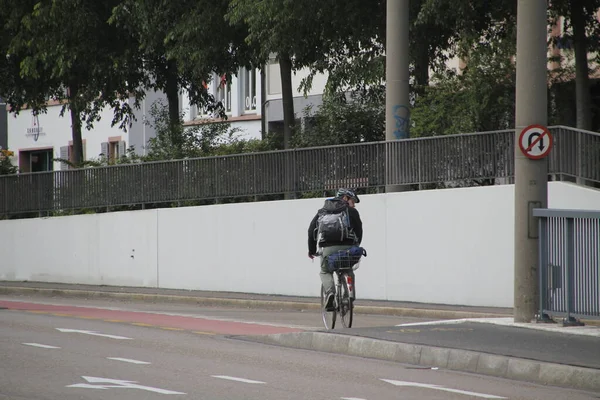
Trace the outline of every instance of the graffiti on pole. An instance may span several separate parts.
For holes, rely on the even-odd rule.
[[[393,114],[395,122],[394,135],[396,139],[407,139],[409,136],[409,129],[410,111],[408,107],[403,105],[395,105],[393,109]]]

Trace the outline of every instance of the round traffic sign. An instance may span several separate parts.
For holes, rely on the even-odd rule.
[[[529,158],[535,160],[542,159],[548,155],[553,144],[553,138],[549,130],[544,126],[535,124],[528,126],[522,130],[519,136],[519,146],[524,155]]]

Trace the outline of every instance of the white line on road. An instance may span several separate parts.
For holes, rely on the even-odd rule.
[[[364,400],[366,399],[356,398],[350,398],[342,397],[341,400]]]
[[[448,388],[438,385],[427,384],[412,382],[401,381],[382,379],[381,380],[392,384],[398,386],[404,386],[425,388],[450,392],[462,394],[490,399],[506,399],[506,397],[502,397],[488,394],[466,391],[455,389]]]
[[[60,347],[53,346],[41,344],[35,343],[22,343],[23,345],[27,345],[29,346],[42,348],[53,349],[60,349]]]
[[[66,387],[75,388],[98,389],[105,390],[113,388],[120,389],[135,389],[148,391],[167,395],[172,394],[186,394],[186,393],[140,385],[133,381],[122,380],[102,378],[97,377],[81,376],[89,383],[80,383],[66,386]]]
[[[150,364],[152,363],[148,362],[136,360],[124,358],[112,357],[107,357],[107,359],[112,360],[120,361],[129,363],[138,364]]]
[[[266,382],[252,380],[241,378],[233,377],[229,376],[217,375],[212,375],[212,377],[217,378],[229,380],[242,382],[246,383],[259,384],[265,384]]]
[[[92,331],[84,330],[66,329],[60,328],[56,328],[58,331],[68,333],[79,333],[91,335],[96,336],[106,337],[108,338],[124,340],[133,340],[130,338],[116,335],[102,334]]]

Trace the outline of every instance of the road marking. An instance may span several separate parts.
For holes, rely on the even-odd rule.
[[[488,394],[466,391],[455,389],[448,388],[438,385],[427,384],[412,382],[401,381],[382,379],[381,380],[392,384],[398,386],[404,386],[425,388],[462,394],[490,399],[506,399],[506,397],[502,397]]]
[[[131,381],[112,379],[94,377],[82,376],[88,383],[83,383],[65,386],[68,387],[78,388],[99,389],[122,388],[146,390],[147,391],[163,394],[187,394],[180,392],[156,388],[147,386],[138,385],[136,381]],[[100,385],[96,385],[92,383],[100,383]]]
[[[465,318],[463,319],[457,319],[443,320],[427,321],[421,322],[405,323],[396,325],[396,326],[401,327],[415,326],[434,325],[449,324],[453,324],[469,322],[471,321],[471,319]]]
[[[147,365],[152,363],[148,362],[136,360],[124,358],[112,357],[107,357],[107,359],[119,361],[136,364],[143,364]]]
[[[160,329],[167,330],[178,331],[182,331],[185,330],[181,328],[169,327],[160,327]]]
[[[71,314],[57,313],[52,313],[51,315],[55,316],[64,317],[68,317],[72,316]]]
[[[22,343],[23,345],[27,345],[29,346],[42,348],[53,349],[60,349],[60,347],[53,346],[41,344],[35,343]]]
[[[356,398],[350,398],[342,397],[341,400],[364,400],[366,399]]]
[[[203,335],[215,335],[215,333],[211,332],[197,331],[193,331],[193,333]]]
[[[116,323],[126,322],[125,321],[114,319],[106,319],[103,321],[107,322]]]
[[[109,338],[123,340],[131,340],[133,339],[127,337],[115,335],[105,334],[101,334],[93,331],[83,330],[68,329],[60,328],[56,328],[58,331],[66,333],[79,333],[91,335],[96,336],[106,337]]]
[[[233,377],[229,376],[217,375],[212,375],[212,377],[217,378],[228,380],[237,381],[245,383],[258,384],[265,384],[266,382],[252,380],[241,378]]]
[[[132,323],[132,325],[144,327],[151,327],[154,325],[143,323]]]

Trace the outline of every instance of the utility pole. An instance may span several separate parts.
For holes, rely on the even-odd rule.
[[[409,122],[410,118],[409,95],[409,0],[387,0],[386,9],[386,141],[393,141],[409,138]],[[398,174],[399,155],[388,146],[386,161],[386,174],[389,178],[390,174],[394,169]],[[404,191],[406,187],[399,185],[386,185],[386,192],[393,192]]]
[[[524,128],[535,123],[545,127],[547,123],[547,0],[518,0],[517,17],[516,93],[515,148],[515,165],[514,278],[514,322],[528,322],[533,320],[538,309],[539,297],[538,262],[539,264],[537,222],[532,215],[532,208],[547,208],[548,165],[546,158],[535,160],[526,157],[519,145],[519,137]]]

